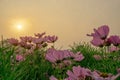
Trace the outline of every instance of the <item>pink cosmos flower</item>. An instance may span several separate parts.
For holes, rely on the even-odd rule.
[[[92,72],[92,73],[91,77],[95,80],[115,80],[120,76],[119,72],[117,75],[108,74],[99,72],[100,71],[96,71]]]
[[[74,53],[68,50],[63,50],[64,56],[64,58],[71,58],[72,56],[72,58],[76,55]]]
[[[25,47],[27,49],[31,49],[33,45],[34,44],[26,44]]]
[[[26,36],[22,37],[20,37],[20,40],[24,42],[27,42],[28,37]]]
[[[99,55],[94,55],[93,57],[97,60],[101,60],[103,58]]]
[[[57,41],[58,37],[54,35],[55,36],[47,36],[46,39],[47,37],[47,42],[50,43],[55,43],[53,42]]]
[[[22,41],[20,43],[19,41],[19,46],[20,46],[26,49],[31,49],[33,46],[33,44]]]
[[[102,40],[99,38],[92,38],[94,39],[90,42],[95,46],[99,47],[103,47],[104,45],[104,40]]]
[[[68,78],[63,79],[66,80],[86,80],[88,76],[90,78],[92,78],[89,80],[116,80],[120,75],[120,69],[118,68],[117,70],[118,74],[114,75],[100,72],[96,70],[92,72],[91,70],[84,68],[83,68],[79,66],[77,67],[73,66],[72,71],[68,70],[67,72]]]
[[[76,61],[80,61],[84,59],[84,58],[83,54],[79,52],[75,53],[72,52],[68,50],[64,50],[62,51],[64,54],[64,58],[67,58],[65,59],[70,58],[71,58]]]
[[[83,54],[82,54],[79,52],[76,53],[76,55],[75,53],[73,57],[75,61],[82,61],[84,58]]]
[[[118,46],[120,43],[120,37],[115,35],[116,36],[111,36],[107,39],[115,46]]]
[[[51,62],[54,63],[61,61],[65,58],[71,57],[69,55],[65,55],[66,53],[65,52],[69,53],[68,52],[67,50],[55,50],[54,48],[50,48],[50,50],[49,48],[46,54],[46,59]]]
[[[23,61],[24,59],[25,58],[21,55],[20,54],[16,55],[16,60],[19,61]]]
[[[109,33],[109,27],[107,25],[103,25],[101,26],[97,29],[94,29],[94,33],[88,34],[86,35],[91,36],[95,38],[99,38],[105,40],[107,37]]]
[[[38,44],[42,44],[44,41],[44,39],[42,38],[33,38],[33,43]]]
[[[95,80],[107,80],[102,77],[102,75],[101,77],[102,73],[96,70],[91,73],[91,77]],[[109,75],[105,74],[104,77],[106,75],[107,76]]]
[[[8,38],[8,42],[13,45],[16,46],[20,43],[19,42],[18,40],[14,38],[10,38],[9,40]]]
[[[31,43],[33,41],[33,37],[29,36],[27,38],[27,42]]]
[[[46,34],[44,31],[43,33],[39,33],[35,34],[34,35],[39,38],[40,38],[44,37],[42,36]]]
[[[45,59],[53,63],[57,63],[61,61],[64,61],[64,59],[67,60],[70,58],[71,58],[76,61],[80,61],[84,59],[84,57],[80,52],[76,53],[71,52],[67,50],[56,50],[53,48],[52,48],[48,49],[48,50],[45,57],[47,58]]]
[[[52,76],[48,79],[53,80],[58,80],[56,77]]]
[[[114,52],[120,50],[120,48],[119,48],[115,46],[111,46],[109,49],[110,52]]]
[[[24,47],[28,44],[24,41],[20,41],[19,44],[21,47]]]
[[[46,60],[51,61],[49,62],[55,63],[60,61],[64,59],[64,53],[62,51],[58,50],[58,51],[52,48],[50,49],[48,49],[46,56]]]
[[[89,73],[92,72],[88,69],[83,68],[79,66],[77,67],[73,66],[72,71],[68,70],[67,73],[68,77],[69,76],[66,80],[85,80],[86,76],[89,76]]]
[[[31,36],[23,36],[25,37],[20,37],[20,40],[24,42],[28,42],[31,43],[33,39],[33,37]]]

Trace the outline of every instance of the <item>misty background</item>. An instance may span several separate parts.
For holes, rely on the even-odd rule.
[[[3,35],[5,39],[6,38],[14,37],[17,38],[20,36],[30,35],[33,36],[35,32],[36,33],[46,32],[47,34],[54,35],[58,36],[59,38],[55,45],[59,48],[60,47],[67,48],[70,44],[71,46],[74,42],[78,43],[82,41],[84,41],[89,42],[91,38],[87,37],[86,34],[89,33],[93,32],[93,28],[96,28],[104,24],[109,25],[110,29],[110,34],[113,34],[120,35],[120,0],[0,0],[0,35]],[[14,23],[20,22],[18,21],[22,21],[24,26],[22,31],[19,31],[13,27]]]

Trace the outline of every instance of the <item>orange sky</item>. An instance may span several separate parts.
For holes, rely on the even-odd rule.
[[[46,32],[47,34],[56,35],[60,38],[59,39],[56,44],[56,45],[59,49],[61,47],[65,48],[69,46],[67,45],[72,45],[74,41],[75,42],[86,41],[88,42],[91,39],[85,35],[88,33],[91,33],[96,26],[96,28],[104,24],[106,24],[110,26],[111,34],[115,34],[120,35],[120,0],[0,0],[0,35],[4,35],[5,38],[22,36],[23,35],[32,35],[35,33],[42,32]],[[23,25],[23,29],[21,30],[17,30],[16,25],[19,24],[19,23]]]

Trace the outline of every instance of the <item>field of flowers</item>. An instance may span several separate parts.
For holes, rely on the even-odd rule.
[[[93,38],[90,42],[90,44],[85,42],[83,43],[75,44],[68,49],[69,50],[63,50],[57,49],[54,47],[56,40],[57,42],[58,37],[54,35],[53,36],[49,35],[46,35],[46,33],[38,33],[33,35],[35,36],[23,36],[18,39],[12,38],[6,40],[2,40],[0,44],[0,80],[120,80],[120,36],[116,35],[109,35],[109,26],[105,25],[101,25],[103,26],[98,27],[98,29],[94,29],[94,32],[90,34],[87,34],[87,36]]]

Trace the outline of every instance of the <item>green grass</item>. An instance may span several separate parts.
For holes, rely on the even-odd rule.
[[[78,44],[74,44],[71,48],[70,50],[74,52],[81,52],[85,57],[85,59],[80,62],[77,62],[72,65],[67,67],[63,69],[57,69],[52,67],[52,64],[44,59],[44,56],[46,52],[46,49],[36,50],[35,49],[34,54],[31,54],[27,56],[25,61],[19,62],[14,61],[15,58],[14,53],[15,52],[15,48],[10,46],[11,47],[4,47],[0,48],[0,80],[49,80],[49,77],[52,75],[56,76],[57,78],[62,79],[66,77],[67,76],[66,73],[67,70],[72,68],[73,65],[79,65],[83,67],[91,69],[92,71],[95,70],[99,70],[100,72],[116,74],[117,73],[116,70],[118,68],[120,68],[120,59],[119,61],[120,55],[120,51],[109,53],[104,54],[106,48],[101,49],[93,47],[90,45],[86,43],[82,43]],[[103,58],[103,54],[104,55],[108,58],[105,58],[101,60],[95,60],[93,57],[94,54],[98,54],[102,56]],[[13,59],[13,60],[11,59],[12,57]],[[116,58],[116,60],[113,59]],[[118,79],[119,80],[120,80],[120,78]]]
[[[29,55],[27,56],[25,61],[19,62],[14,61],[15,59],[14,52],[14,48],[8,47],[10,48],[0,48],[0,80],[38,80],[42,79],[44,80],[48,80],[49,76],[46,75],[50,74],[51,75],[52,66],[51,65],[47,60],[46,62],[43,56],[44,52],[45,53],[43,50],[39,51],[34,51],[34,54]],[[13,59],[10,58],[12,57]]]
[[[105,48],[101,48],[103,49],[93,47],[89,44],[87,43],[83,43],[85,44],[75,44],[71,47],[71,51],[76,52],[81,52],[85,57],[86,58],[77,64],[77,65],[81,65],[80,66],[88,68],[92,70],[99,70],[100,72],[107,73],[117,74],[116,69],[119,68],[120,68],[120,51],[113,52],[109,53],[111,52],[106,52],[106,55],[104,52],[106,51]],[[102,56],[103,58],[104,59],[98,60],[94,59],[93,55],[96,55],[94,54],[98,54]],[[105,55],[106,57],[105,59],[104,57]],[[118,79],[119,80],[120,80],[120,78]]]

